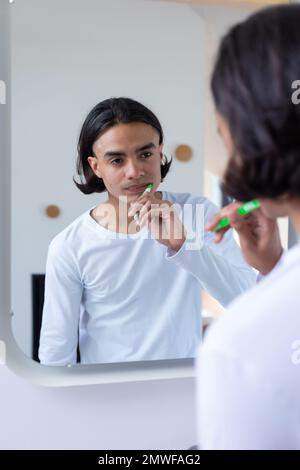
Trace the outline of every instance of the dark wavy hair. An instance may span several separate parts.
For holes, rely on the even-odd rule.
[[[225,193],[240,201],[244,201],[254,198],[276,198],[283,195],[294,197],[300,197],[300,106],[292,103],[292,82],[300,79],[300,5],[283,5],[264,9],[250,17],[245,21],[233,27],[222,39],[212,77],[211,87],[217,110],[228,124],[233,139],[235,150],[228,163],[223,179],[222,188]]]
[[[116,125],[139,122],[147,124],[156,129],[159,135],[159,144],[163,144],[163,131],[160,123],[154,113],[142,104],[129,98],[120,97],[107,99],[97,104],[90,112],[83,123],[78,142],[77,173],[80,179],[80,184],[73,178],[74,183],[84,194],[99,193],[106,191],[106,188],[102,179],[98,178],[94,173],[89,164],[88,159],[89,156],[94,156],[93,149],[93,145],[103,132]],[[165,155],[164,160],[161,166],[161,182],[169,171],[173,159],[169,161]]]

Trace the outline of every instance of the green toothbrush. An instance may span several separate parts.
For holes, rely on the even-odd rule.
[[[144,194],[148,193],[149,191],[150,193],[153,187],[153,184],[151,183],[149,184],[148,184],[144,192],[142,193]],[[139,212],[136,212],[134,215],[134,219],[137,224],[138,224],[139,220]]]
[[[237,213],[242,216],[246,215],[255,210],[261,207],[261,205],[259,201],[255,199],[254,200],[247,202],[239,208],[237,209]],[[216,232],[217,231],[230,225],[230,220],[227,218],[222,218],[218,223],[218,224],[211,230]]]

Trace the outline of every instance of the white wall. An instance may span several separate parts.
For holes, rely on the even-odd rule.
[[[217,131],[215,115],[215,110],[210,87],[211,74],[213,69],[220,40],[233,25],[242,21],[253,12],[259,8],[251,7],[238,8],[212,5],[213,6],[193,5],[193,10],[199,14],[205,23],[206,44],[205,55],[205,71],[203,76],[204,82],[204,91],[205,113],[206,117],[205,122],[204,145],[204,165],[206,170],[216,175],[221,176],[226,165],[227,159],[227,155],[225,147]]]
[[[150,107],[161,120],[166,136],[165,152],[170,156],[179,143],[188,143],[194,150],[194,159],[186,165],[175,160],[173,168],[162,188],[182,192],[189,191],[200,195],[202,191],[203,131],[203,109],[204,29],[202,20],[189,6],[156,1],[134,0],[28,0],[12,3],[12,264],[12,280],[13,328],[16,339],[26,354],[31,355],[31,273],[44,273],[47,249],[51,239],[86,209],[98,203],[104,197],[100,195],[86,196],[79,192],[71,181],[75,170],[76,145],[80,126],[87,112],[98,102],[108,97],[126,95],[141,101]],[[58,219],[48,219],[43,212],[47,204],[58,204],[63,212]]]

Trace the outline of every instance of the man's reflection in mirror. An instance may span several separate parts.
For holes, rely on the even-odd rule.
[[[195,357],[202,334],[201,301],[200,291],[203,287],[224,306],[256,282],[256,274],[245,262],[230,230],[220,244],[214,244],[214,234],[204,232],[203,227],[219,209],[207,198],[185,193],[161,191],[159,187],[170,171],[172,161],[164,155],[162,126],[151,110],[130,98],[112,98],[97,104],[86,117],[79,136],[76,187],[85,194],[107,192],[107,200],[92,208],[81,215],[53,239],[49,247],[46,270],[45,295],[39,353],[41,363],[49,365],[64,365],[76,363],[76,350],[79,343],[81,363],[106,363]]]

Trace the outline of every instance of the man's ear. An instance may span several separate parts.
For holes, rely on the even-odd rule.
[[[158,149],[160,153],[161,162],[162,162],[164,157],[163,150],[163,144],[161,144],[158,148]]]
[[[93,156],[89,156],[87,160],[92,170],[97,177],[101,178],[101,175],[98,168],[98,163],[97,158]]]

